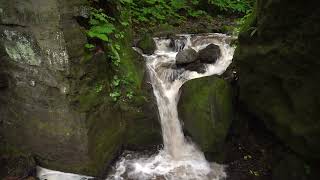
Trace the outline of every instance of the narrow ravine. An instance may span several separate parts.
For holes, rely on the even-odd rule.
[[[155,179],[178,180],[198,179],[199,180],[216,180],[225,179],[227,175],[224,170],[224,166],[206,160],[203,154],[194,143],[186,139],[183,133],[181,123],[178,117],[177,105],[179,100],[179,91],[181,86],[189,80],[206,76],[219,75],[223,73],[231,63],[234,51],[234,48],[230,45],[231,37],[221,34],[187,35],[177,35],[177,39],[155,38],[157,49],[153,55],[143,55],[146,61],[148,71],[153,89],[157,102],[161,123],[164,147],[157,154],[151,155],[143,155],[130,152],[125,152],[120,159],[115,165],[113,171],[107,180],[123,180],[127,179],[144,180]],[[210,44],[218,45],[221,51],[221,55],[214,64],[205,64],[205,73],[199,73],[195,71],[186,70],[183,68],[177,68],[175,60],[177,53],[182,50],[190,48],[199,51]],[[56,172],[43,169],[39,169],[38,176],[41,180],[72,179],[85,179],[90,178],[75,175]]]

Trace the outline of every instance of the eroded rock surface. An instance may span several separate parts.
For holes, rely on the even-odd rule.
[[[151,98],[143,89],[144,66],[130,46],[130,42],[122,42],[123,48],[121,56],[123,65],[121,71],[130,72],[134,82],[134,88],[141,93],[131,102],[124,105],[117,105],[109,99],[109,80],[113,77],[111,73],[104,54],[97,54],[89,60],[85,59],[84,44],[87,42],[83,27],[78,24],[76,20],[78,16],[86,16],[86,0],[78,0],[63,1],[57,0],[36,0],[24,1],[14,0],[10,1],[0,0],[0,138],[0,154],[6,156],[15,156],[11,152],[30,154],[36,159],[37,164],[47,168],[69,172],[91,175],[97,175],[103,172],[106,166],[117,154],[120,149],[126,144],[142,146],[161,142],[160,128],[157,119],[157,113],[144,106]],[[104,90],[99,92],[95,89],[102,84]],[[148,134],[149,139],[145,140],[144,132]],[[124,139],[129,139],[127,143]]]

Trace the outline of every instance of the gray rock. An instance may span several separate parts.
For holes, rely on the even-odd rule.
[[[155,135],[161,141],[159,124],[155,113],[139,107],[148,104],[145,99],[147,95],[134,99],[135,103],[127,104],[126,111],[113,104],[109,103],[109,94],[104,87],[105,92],[97,93],[96,88],[97,84],[103,82],[105,87],[109,86],[107,79],[111,79],[112,74],[105,61],[106,57],[97,55],[85,62],[84,45],[86,41],[86,36],[74,17],[79,15],[80,8],[87,4],[85,0],[71,0],[67,1],[53,0],[31,0],[27,2],[16,0],[9,1],[5,0],[0,0],[0,102],[0,141],[8,142],[8,148],[0,148],[0,159],[4,156],[10,156],[9,152],[3,150],[10,149],[14,152],[20,152],[34,155],[38,164],[46,168],[95,176],[103,172],[107,164],[111,162],[125,143],[125,140],[130,139],[130,144],[141,146],[160,142],[155,140]],[[121,54],[124,72],[134,72],[130,75],[135,81],[135,89],[140,89],[145,68],[139,64],[145,63],[133,55],[131,45],[127,42],[122,46],[125,53]],[[145,111],[147,111],[154,116],[148,115]],[[148,141],[142,138],[148,136]],[[125,39],[129,42],[132,39]]]
[[[196,61],[197,57],[197,53],[194,49],[190,48],[179,52],[178,53],[176,56],[176,64],[179,65],[184,64],[188,64],[193,62]]]
[[[198,54],[198,60],[203,63],[215,63],[217,59],[221,56],[221,52],[219,46],[214,44],[211,44],[209,45],[205,48],[199,51]]]
[[[194,62],[196,63],[192,63],[185,66],[184,69],[191,71],[195,71],[199,73],[205,73],[206,71],[206,65],[202,63],[198,62]]]

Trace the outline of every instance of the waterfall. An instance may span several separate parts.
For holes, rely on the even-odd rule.
[[[216,74],[222,74],[230,64],[233,56],[234,50],[230,45],[230,37],[222,34],[190,35],[178,35],[176,40],[160,38],[155,38],[157,49],[153,55],[144,55],[149,73],[154,94],[156,98],[160,117],[164,147],[156,154],[150,157],[133,157],[130,153],[122,157],[115,167],[115,173],[109,176],[108,180],[117,180],[132,179],[141,180],[158,179],[156,178],[171,180],[219,180],[227,178],[224,170],[224,166],[207,162],[203,153],[199,150],[195,144],[185,139],[180,121],[178,117],[177,105],[179,100],[179,88],[187,81],[193,79]],[[198,51],[204,48],[211,43],[218,45],[221,50],[221,56],[215,64],[207,64],[205,73],[201,74],[194,71],[190,71],[175,67],[175,57],[179,51],[188,48],[192,48]]]
[[[221,34],[216,34],[194,35],[186,35],[188,34],[177,35],[176,39],[154,38],[157,46],[157,49],[153,55],[143,55],[145,59],[155,97],[156,97],[161,124],[164,146],[158,153],[150,156],[132,152],[125,152],[121,157],[114,167],[114,171],[108,176],[107,180],[150,180],[154,179],[177,180],[221,180],[226,178],[226,174],[223,165],[208,162],[205,158],[203,153],[199,150],[195,144],[185,138],[182,130],[182,126],[178,117],[177,105],[179,100],[179,90],[183,84],[189,80],[215,74],[219,75],[223,73],[231,63],[234,51],[234,48],[230,46],[231,37]],[[175,57],[179,51],[188,48],[192,48],[197,51],[201,50],[211,43],[218,45],[221,51],[221,57],[213,64],[206,64],[206,69],[205,73],[199,73],[175,67]],[[39,167],[38,172],[38,177],[42,180],[70,180],[91,179],[89,177],[53,171]]]

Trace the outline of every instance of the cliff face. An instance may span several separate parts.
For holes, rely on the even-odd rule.
[[[244,30],[239,37],[239,45],[234,59],[239,73],[240,99],[242,107],[261,120],[265,123],[269,130],[277,136],[295,152],[307,159],[319,159],[320,143],[320,128],[319,113],[320,97],[319,93],[320,87],[319,83],[320,77],[319,51],[318,48],[320,41],[320,27],[319,22],[320,14],[320,10],[315,1],[310,1],[306,2],[300,1],[278,0],[258,0],[257,4],[255,20],[251,22],[250,27]]]
[[[70,0],[66,1],[54,0],[9,1],[0,0],[0,117],[0,129],[1,155],[5,156],[17,151],[15,155],[30,154],[36,159],[37,164],[48,168],[92,175],[96,175],[102,172],[106,164],[114,158],[117,152],[123,145],[140,146],[161,143],[160,131],[155,108],[144,106],[151,98],[144,85],[144,67],[140,57],[131,50],[130,43],[124,42],[125,46],[122,56],[124,70],[129,69],[135,73],[135,87],[140,93],[134,101],[123,105],[116,105],[110,100],[108,86],[111,77],[104,53],[96,55],[89,60],[85,59],[84,45],[87,40],[83,29],[76,21],[77,17],[86,16],[86,0]],[[96,91],[96,86],[102,81],[107,84],[101,92]],[[148,139],[143,137],[148,135]]]

